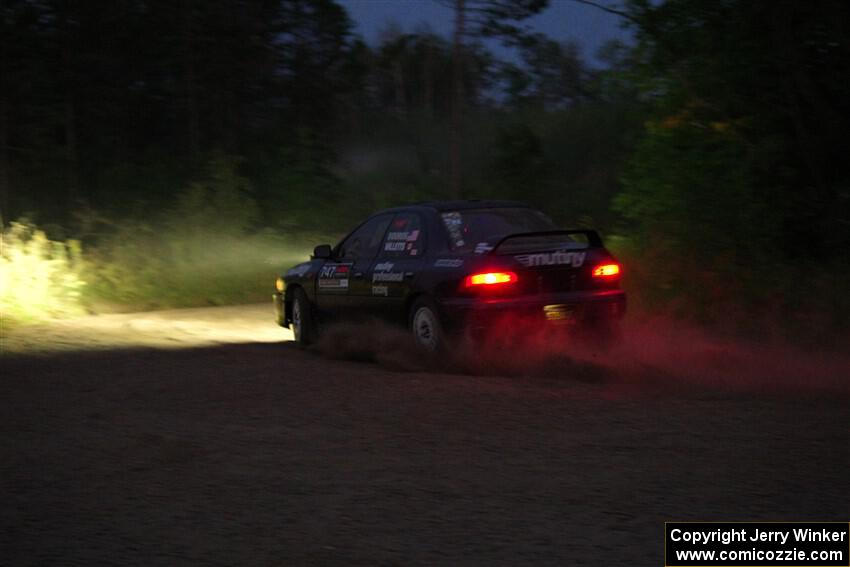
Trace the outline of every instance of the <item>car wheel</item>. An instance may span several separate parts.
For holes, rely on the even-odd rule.
[[[315,322],[312,315],[311,305],[305,293],[301,288],[297,288],[294,292],[292,308],[291,326],[295,341],[300,346],[307,346],[311,344],[315,341]]]
[[[443,349],[445,345],[445,335],[435,306],[432,301],[426,298],[419,298],[413,305],[410,312],[410,327],[416,346],[426,352],[433,353]]]

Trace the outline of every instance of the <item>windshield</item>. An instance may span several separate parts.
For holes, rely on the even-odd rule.
[[[487,253],[501,239],[511,234],[557,230],[557,226],[544,214],[536,210],[523,207],[514,208],[494,208],[444,212],[440,215],[448,232],[451,249],[463,252]]]

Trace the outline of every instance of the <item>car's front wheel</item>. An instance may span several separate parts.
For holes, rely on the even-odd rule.
[[[434,303],[430,299],[423,297],[416,300],[410,309],[409,323],[415,344],[425,352],[434,353],[445,347],[445,335]]]
[[[312,344],[315,340],[315,331],[316,333],[315,321],[312,315],[311,305],[303,289],[299,288],[294,290],[291,317],[291,326],[295,341],[298,345],[303,347]]]

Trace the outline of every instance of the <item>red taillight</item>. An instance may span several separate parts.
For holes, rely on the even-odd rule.
[[[492,285],[513,283],[519,280],[516,273],[512,272],[488,272],[486,273],[480,273],[472,275],[466,277],[464,283],[466,287],[470,287],[482,285],[488,286]]]
[[[619,276],[621,270],[619,264],[614,263],[612,264],[605,264],[595,267],[592,273],[593,277],[606,278],[611,278]]]

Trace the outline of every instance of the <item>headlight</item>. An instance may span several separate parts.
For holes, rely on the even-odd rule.
[[[278,292],[284,292],[285,288],[285,283],[282,277],[277,277],[275,283],[275,287]]]

